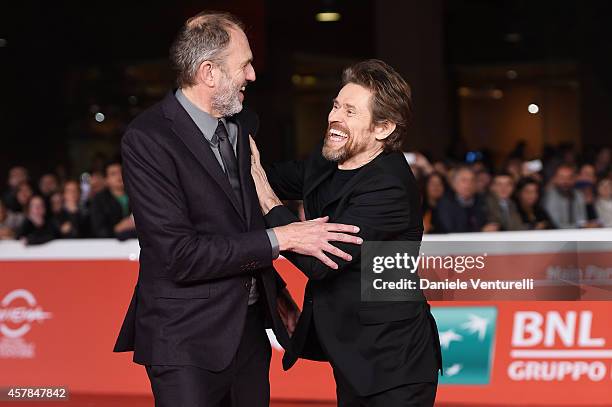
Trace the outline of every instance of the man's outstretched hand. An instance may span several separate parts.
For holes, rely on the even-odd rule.
[[[356,226],[332,223],[328,223],[329,216],[301,222],[295,222],[288,225],[274,228],[273,229],[279,243],[280,251],[288,250],[300,254],[314,257],[318,259],[327,266],[335,270],[339,266],[325,254],[328,253],[348,261],[352,261],[352,256],[329,243],[332,241],[356,244],[360,244],[364,241],[359,237],[347,233],[358,233],[360,229]]]

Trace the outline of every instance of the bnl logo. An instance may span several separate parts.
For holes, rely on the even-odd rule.
[[[440,376],[440,384],[489,384],[493,358],[497,310],[493,307],[433,307],[432,312],[437,323],[443,358],[444,376]]]

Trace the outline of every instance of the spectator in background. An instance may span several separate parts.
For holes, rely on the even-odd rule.
[[[83,203],[85,208],[90,209],[93,199],[97,194],[101,192],[106,188],[105,184],[105,180],[104,173],[98,171],[92,170],[88,178],[87,185],[88,187],[86,191],[85,190],[86,195],[81,197]]]
[[[562,165],[568,166],[572,168],[576,168],[576,153],[574,150],[574,146],[570,143],[560,143],[556,149],[548,145],[544,147],[543,156],[544,165],[542,173],[544,182],[547,183],[554,178],[557,168]]]
[[[97,171],[92,171],[90,178],[90,197],[93,197],[104,190],[106,187],[105,173]]]
[[[577,175],[574,187],[577,190],[581,192],[584,198],[586,209],[586,217],[588,222],[598,223],[598,217],[595,206],[595,199],[596,195],[595,188],[597,180],[595,168],[592,164],[583,164],[580,169]]]
[[[38,182],[38,192],[43,198],[45,202],[47,211],[47,216],[52,218],[52,209],[50,200],[52,195],[57,192],[59,187],[57,178],[54,174],[48,173],[44,173],[40,178]]]
[[[544,198],[544,207],[549,215],[555,227],[562,229],[595,226],[587,222],[587,215],[586,204],[582,193],[574,189],[575,179],[575,171],[573,166],[568,164],[562,164],[557,167],[550,184],[546,190]]]
[[[26,208],[30,199],[33,195],[33,190],[29,183],[24,181],[17,186],[15,195],[16,199],[16,209],[13,209],[14,212],[21,213],[25,214]]]
[[[103,238],[110,238],[114,237],[122,240],[129,238],[136,237],[134,220],[130,210],[128,197],[125,191],[122,176],[122,167],[120,161],[110,161],[105,168],[105,182],[106,188],[102,191],[95,195],[92,201],[90,215],[91,213],[91,230],[94,237]]]
[[[604,227],[612,227],[612,179],[608,177],[600,179],[597,185],[597,197],[595,203],[596,208],[599,218],[599,223]]]
[[[38,187],[38,191],[44,198],[49,199],[53,193],[57,192],[59,188],[58,181],[57,177],[53,174],[49,173],[45,173],[47,174],[43,174],[39,180]]]
[[[24,244],[29,245],[43,244],[60,236],[53,222],[47,219],[46,214],[46,206],[43,197],[39,195],[33,195],[26,206],[26,218],[23,223],[17,236]]]
[[[594,165],[586,163],[581,166],[579,171],[576,177],[576,182],[583,181],[587,182],[594,186],[597,178],[596,171]]]
[[[531,177],[523,177],[518,182],[515,189],[514,199],[520,216],[525,229],[534,230],[550,229],[553,225],[551,219],[546,211],[540,204],[540,185],[538,181]]]
[[[1,199],[0,202],[0,240],[14,239],[21,226],[23,222],[24,218],[23,214],[11,212]]]
[[[434,223],[434,219],[437,219],[437,208],[439,200],[443,197],[447,189],[444,177],[440,174],[436,172],[431,172],[423,181],[422,193],[423,201],[422,207],[423,215],[423,224],[425,233],[437,233],[437,231]]]
[[[85,208],[82,207],[80,197],[81,193],[79,183],[74,180],[69,180],[64,184],[63,191],[63,205],[60,211],[55,217],[55,221],[62,238],[82,238],[89,236],[89,218]]]
[[[436,230],[442,233],[457,233],[487,231],[493,231],[497,229],[496,225],[492,224],[487,224],[486,212],[482,196],[476,193],[475,182],[475,175],[471,168],[467,166],[461,166],[454,170],[451,175],[451,184],[453,191],[440,199],[437,212],[436,220],[434,220]]]
[[[600,149],[596,156],[595,163],[595,168],[597,176],[601,178],[605,177],[609,177],[612,170],[611,161],[612,163],[612,151],[609,147],[605,147]]]
[[[492,178],[490,173],[488,169],[481,163],[475,163],[472,167],[475,174],[476,193],[484,196],[489,190]]]
[[[25,182],[27,183],[29,179],[28,171],[24,167],[20,166],[15,166],[9,169],[7,184],[7,189],[3,194],[2,199],[6,205],[8,210],[14,212],[22,212],[23,208],[19,203],[17,199],[17,190],[19,185]]]
[[[50,212],[48,214],[49,217],[54,218],[58,216],[61,212],[63,207],[63,194],[58,191],[53,192],[49,198],[49,208]]]
[[[514,190],[514,181],[513,177],[510,173],[502,172],[495,175],[493,178],[489,193],[486,198],[487,222],[498,225],[498,230],[508,231],[515,230],[524,230],[525,227],[515,204],[511,198]]]

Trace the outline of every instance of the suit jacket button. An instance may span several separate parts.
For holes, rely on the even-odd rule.
[[[249,282],[245,282],[245,285],[244,285],[247,290],[251,289],[250,288],[250,284]]]

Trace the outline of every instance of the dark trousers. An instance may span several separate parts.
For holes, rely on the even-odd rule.
[[[437,389],[437,383],[413,383],[400,386],[369,396],[358,396],[352,387],[342,376],[338,370],[334,369],[334,376],[336,384],[337,403],[338,407],[433,407]]]
[[[271,356],[271,347],[264,328],[263,311],[259,301],[256,305],[249,306],[243,334],[236,354],[229,367],[220,372],[213,372],[193,366],[181,366],[147,365],[146,370],[150,380],[156,407],[268,407],[270,398],[269,381],[269,368]]]

